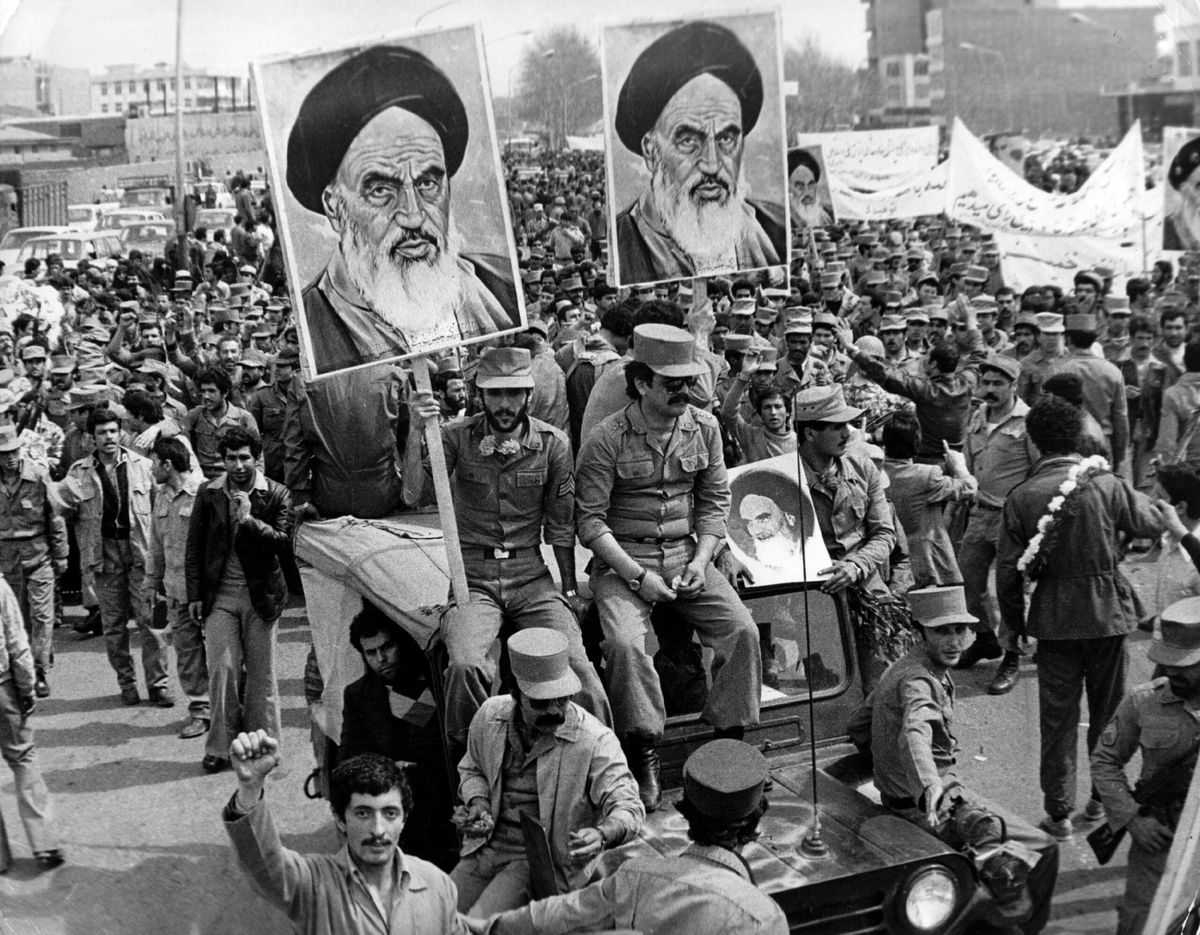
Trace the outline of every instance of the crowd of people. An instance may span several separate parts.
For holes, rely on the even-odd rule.
[[[609,215],[601,155],[570,152],[507,162],[508,190],[529,324],[523,333],[439,354],[431,395],[418,392],[405,369],[355,371],[304,383],[291,285],[283,278],[270,205],[239,185],[239,247],[190,233],[189,261],[176,271],[165,255],[67,264],[54,255],[1,282],[8,313],[0,329],[0,736],[33,850],[46,868],[62,862],[28,717],[54,689],[54,646],[67,602],[84,607],[75,638],[102,637],[122,705],[176,706],[169,654],[189,710],[180,739],[205,738],[204,771],[236,770],[240,789],[224,813],[238,853],[266,893],[308,893],[291,901],[293,918],[346,919],[306,931],[355,931],[362,913],[405,903],[415,931],[446,931],[494,916],[494,931],[564,931],[587,920],[628,921],[634,903],[658,901],[662,919],[727,919],[728,931],[786,931],[781,911],[756,890],[736,850],[755,835],[768,783],[747,737],[759,722],[761,698],[789,664],[816,681],[818,659],[782,660],[738,593],[756,574],[725,545],[729,524],[741,521],[758,542],[759,574],[794,554],[771,549],[785,522],[780,506],[761,496],[730,516],[729,467],[795,455],[831,565],[818,571],[822,590],[847,602],[869,694],[850,731],[872,758],[883,805],[957,845],[954,816],[974,799],[955,777],[952,670],[995,661],[990,694],[1010,692],[1036,639],[1044,835],[1030,837],[1024,926],[1046,921],[1059,843],[1088,821],[1134,838],[1120,930],[1138,932],[1180,808],[1131,799],[1123,768],[1140,747],[1144,780],[1195,758],[1195,744],[1154,745],[1155,725],[1200,711],[1200,575],[1195,534],[1200,517],[1200,256],[1161,262],[1116,290],[1111,269],[1078,269],[1070,281],[1012,289],[994,239],[941,218],[807,226],[797,208],[790,268],[617,290],[609,282]],[[440,431],[471,599],[441,617],[447,668],[435,675],[411,634],[368,603],[347,629],[365,673],[346,689],[342,729],[324,785],[349,852],[310,864],[289,863],[259,799],[280,738],[274,633],[289,592],[300,592],[290,544],[296,525],[327,516],[387,517],[433,501],[425,426]],[[715,736],[685,767],[683,810],[694,844],[675,867],[634,860],[600,884],[591,882],[602,853],[631,840],[663,800],[657,747],[674,700],[646,643],[666,620],[716,655],[698,711]],[[1162,562],[1175,562],[1150,607],[1121,575],[1121,559],[1165,535]],[[522,822],[542,820],[560,898],[535,902]],[[1126,636],[1157,621],[1154,684],[1127,687]],[[1092,787],[1078,810],[1076,734],[1086,690]],[[346,872],[353,866],[381,903],[365,909]],[[142,680],[130,649],[129,619],[136,620]],[[322,679],[311,657],[306,687],[318,698]],[[592,553],[585,590],[575,544]],[[557,575],[542,561],[542,543],[553,548]],[[444,746],[460,778],[447,785]]]

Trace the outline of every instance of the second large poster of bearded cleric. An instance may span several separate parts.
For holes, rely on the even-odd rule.
[[[613,211],[612,253],[616,282],[622,286],[710,275],[743,273],[786,264],[789,239],[787,203],[787,166],[782,87],[782,55],[778,11],[683,21],[641,22],[607,27],[602,34],[602,74],[609,202]]]
[[[274,202],[300,325],[305,374],[317,376],[487,339],[524,328],[525,312],[517,284],[517,268],[480,33],[471,25],[257,63],[252,67],[272,175]]]

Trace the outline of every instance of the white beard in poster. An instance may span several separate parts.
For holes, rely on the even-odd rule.
[[[654,164],[651,179],[651,192],[655,210],[665,229],[684,252],[693,258],[699,268],[709,265],[719,265],[733,255],[745,234],[746,221],[753,215],[747,208],[748,186],[740,167],[736,179],[726,178],[723,173],[694,182],[689,178],[681,181],[667,171],[661,159]],[[714,179],[727,188],[728,193],[723,200],[704,201],[696,199],[694,190],[700,183],[712,183]]]
[[[336,184],[333,188],[332,204],[340,232],[339,249],[350,277],[369,307],[395,327],[406,333],[418,333],[427,329],[432,321],[453,320],[465,297],[465,272],[460,262],[461,240],[452,217],[448,218],[445,238],[428,220],[417,230],[398,228],[382,243],[374,243],[353,212],[345,209],[344,194]],[[421,238],[435,247],[426,257],[407,259],[398,250],[399,245]]]

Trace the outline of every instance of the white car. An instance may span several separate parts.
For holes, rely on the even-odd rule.
[[[34,227],[14,228],[8,231],[0,241],[0,262],[4,262],[5,274],[14,275],[19,275],[24,271],[15,266],[22,247],[26,242],[34,238],[49,235],[68,233],[73,229],[68,226],[59,226],[47,225]]]
[[[27,258],[34,257],[44,260],[51,254],[59,254],[66,269],[76,269],[80,259],[99,260],[123,255],[124,247],[118,233],[114,231],[94,231],[90,232],[69,232],[32,238],[24,243],[16,261],[22,265]]]

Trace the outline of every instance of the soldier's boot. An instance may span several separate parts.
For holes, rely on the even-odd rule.
[[[655,744],[656,738],[645,732],[631,732],[626,735],[624,745],[631,772],[638,784],[640,797],[647,813],[654,812],[661,805],[662,794],[660,782],[660,763]]]
[[[1004,649],[1000,644],[995,633],[984,630],[976,633],[976,640],[962,654],[953,668],[961,670],[972,668],[978,661],[985,660],[997,659],[1004,655]]]

